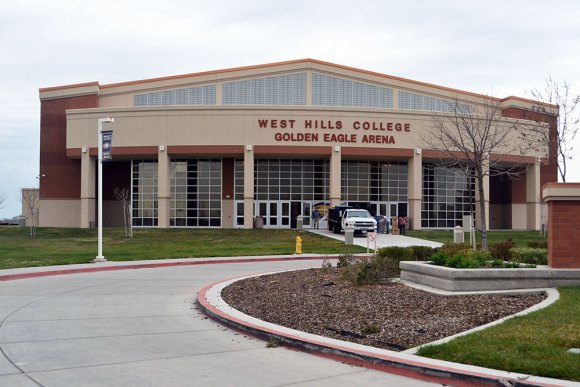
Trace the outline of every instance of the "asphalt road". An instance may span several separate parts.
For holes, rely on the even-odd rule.
[[[201,314],[194,305],[197,292],[205,285],[228,278],[255,273],[321,265],[318,261],[233,263],[75,274],[0,282],[0,386],[288,386],[417,386],[430,384],[398,376],[349,365],[306,353],[284,348],[267,348],[264,342],[224,328]]]

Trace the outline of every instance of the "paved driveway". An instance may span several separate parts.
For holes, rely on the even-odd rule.
[[[428,384],[398,376],[348,365],[305,353],[283,348],[266,349],[264,342],[226,329],[201,315],[194,306],[195,294],[205,285],[222,279],[260,272],[321,265],[318,261],[237,263],[131,270],[78,274],[0,282],[0,386],[232,386],[281,386],[288,385],[311,386],[415,386]]]

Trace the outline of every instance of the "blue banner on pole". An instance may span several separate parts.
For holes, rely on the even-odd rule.
[[[103,162],[108,161],[112,161],[112,156],[111,152],[112,148],[112,136],[113,132],[111,131],[102,131],[102,160]]]

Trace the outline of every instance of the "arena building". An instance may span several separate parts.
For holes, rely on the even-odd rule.
[[[103,85],[96,82],[40,89],[41,111],[40,152],[40,226],[91,227],[95,225],[98,139],[97,119],[112,116],[115,122],[103,126],[113,131],[112,161],[103,164],[103,226],[122,226],[122,204],[115,199],[114,188],[127,188],[131,194],[133,225],[143,227],[178,227],[253,228],[255,216],[262,216],[266,228],[292,228],[300,215],[308,228],[312,209],[344,203],[368,208],[374,215],[408,215],[412,229],[453,227],[461,223],[463,215],[469,213],[478,199],[474,181],[459,170],[440,167],[438,149],[423,149],[420,136],[432,123],[433,115],[449,114],[450,101],[459,101],[467,108],[477,110],[485,96],[473,93],[309,59]],[[488,178],[485,184],[488,225],[493,229],[539,229],[542,220],[540,186],[557,180],[555,154],[542,161],[537,155],[513,156],[528,166],[518,179]],[[536,103],[516,96],[496,100],[506,121],[517,119],[541,121],[552,134],[556,133],[556,116],[536,114],[531,107]]]

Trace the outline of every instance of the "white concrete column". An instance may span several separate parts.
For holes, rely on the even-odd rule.
[[[307,71],[306,74],[306,105],[311,107],[312,103],[312,71]]]
[[[333,207],[340,204],[341,200],[341,163],[342,159],[341,154],[341,150],[340,146],[333,146],[331,151],[330,164],[330,174],[329,185],[330,205]]]
[[[413,157],[408,159],[408,217],[410,218],[411,228],[414,230],[421,230],[421,218],[422,196],[422,156],[421,149],[415,149]]]
[[[83,148],[84,152],[81,155],[81,191],[80,226],[82,228],[89,228],[92,222],[95,222],[96,217],[95,210],[96,191],[95,187],[96,169],[96,158],[89,155],[88,148]]]
[[[253,229],[253,216],[254,194],[254,159],[253,146],[247,144],[244,150],[244,229]]]
[[[541,191],[540,182],[540,163],[536,162],[535,164],[529,165],[526,174],[526,193],[527,215],[527,229],[536,230],[540,230],[541,220],[541,200],[540,195]]]
[[[221,82],[217,82],[215,88],[216,86],[216,105],[222,105],[223,103],[222,91],[223,87],[223,83]]]
[[[485,163],[484,167],[483,165],[485,175],[483,179],[483,187],[485,199],[484,203],[486,216],[485,217],[486,224],[488,230],[490,225],[489,218],[489,197],[490,193],[489,164]],[[476,228],[481,229],[480,218],[481,220],[480,212],[480,201],[479,186],[476,178],[475,185],[475,220]]]
[[[158,228],[168,228],[170,223],[170,211],[171,189],[170,185],[171,179],[171,163],[165,146],[159,146],[158,151],[158,162],[157,166],[158,170],[157,176],[158,180]]]

